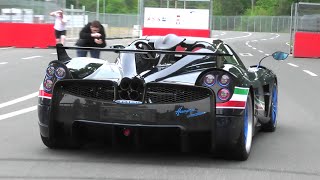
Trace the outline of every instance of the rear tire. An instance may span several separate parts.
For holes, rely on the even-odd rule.
[[[254,128],[254,120],[253,107],[252,98],[250,92],[249,93],[247,99],[246,105],[242,119],[242,129],[240,135],[240,137],[236,145],[235,149],[234,158],[237,160],[244,161],[248,159],[251,149],[253,136]]]
[[[275,82],[272,88],[272,92],[271,101],[269,109],[269,113],[270,121],[268,123],[264,124],[262,124],[262,130],[266,132],[274,132],[276,130],[277,124],[277,120],[278,102],[278,88],[276,83]]]

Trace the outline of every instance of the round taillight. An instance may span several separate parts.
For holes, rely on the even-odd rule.
[[[207,86],[213,86],[215,83],[215,76],[211,74],[208,74],[204,76],[204,78],[203,83]]]
[[[58,67],[55,72],[56,77],[59,79],[63,79],[66,75],[66,70],[64,68],[60,67]]]
[[[46,75],[49,77],[53,77],[53,76],[55,72],[55,70],[53,66],[49,66],[46,71]]]
[[[218,98],[223,101],[224,101],[230,98],[230,91],[228,89],[224,88],[222,90],[221,88],[218,92]]]
[[[221,86],[227,86],[230,82],[230,77],[227,75],[225,74],[221,76],[220,81],[219,81]]]
[[[53,81],[50,79],[46,79],[43,84],[44,88],[48,91],[51,91],[53,87]]]

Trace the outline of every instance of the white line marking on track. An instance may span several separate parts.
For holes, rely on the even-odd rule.
[[[0,65],[3,65],[9,63],[7,62],[0,62]]]
[[[27,60],[28,59],[32,59],[41,57],[43,56],[33,56],[24,58],[21,59]]]
[[[58,53],[51,53],[52,55],[56,55]]]
[[[3,47],[5,48],[0,48],[0,50],[2,50],[11,49],[15,47]]]
[[[295,67],[299,67],[299,66],[292,63],[286,63],[289,65]]]
[[[278,34],[274,34],[277,36],[273,37],[275,39],[279,37],[281,35]]]
[[[252,35],[252,33],[246,32],[243,32],[248,34],[244,36],[235,37],[222,39],[220,40],[229,40],[233,39],[244,38],[248,37]]]
[[[264,53],[262,50],[258,50],[260,53]]]
[[[16,116],[22,114],[27,113],[33,111],[37,109],[37,106],[34,106],[27,108],[16,111],[9,113],[1,115],[0,116],[0,121],[8,118]]]
[[[250,53],[239,53],[239,55],[244,56],[254,56]]]
[[[270,56],[270,54],[265,54],[266,56]]]
[[[268,39],[261,39],[261,41],[266,41]]]
[[[252,49],[256,50],[258,48],[253,47]]]
[[[257,42],[259,40],[253,40],[250,42]]]
[[[37,92],[30,94],[16,99],[14,100],[13,100],[0,104],[0,108],[1,108],[14,104],[30,99],[35,97],[38,96],[39,92]]]
[[[312,76],[318,76],[318,75],[312,72],[307,70],[303,70],[303,71]]]

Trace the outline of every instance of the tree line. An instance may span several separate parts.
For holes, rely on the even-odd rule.
[[[320,0],[213,0],[213,15],[226,16],[236,16],[240,15],[257,16],[271,16],[290,15],[291,11],[291,4],[298,1],[303,2],[308,2],[319,3]],[[105,10],[106,13],[119,14],[137,14],[139,7],[138,0],[99,0],[99,11],[101,14]],[[173,0],[144,0],[144,7],[155,7],[184,8],[193,9],[191,8],[200,9],[208,9],[208,2],[181,1]],[[97,2],[96,0],[67,0],[66,4],[68,8],[72,3],[76,8],[80,9],[85,5],[86,10],[96,12]],[[105,7],[102,5],[105,4]]]

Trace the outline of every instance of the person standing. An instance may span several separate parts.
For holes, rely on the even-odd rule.
[[[54,11],[50,13],[50,16],[54,16],[55,18],[54,28],[55,32],[56,43],[60,43],[64,45],[66,37],[66,26],[67,20],[65,15],[64,17],[64,14],[62,10],[57,10],[59,11]]]
[[[99,21],[92,21],[83,27],[79,34],[79,38],[76,44],[77,46],[82,47],[99,47],[101,48],[106,47],[106,41],[105,39],[106,37],[104,28]],[[86,57],[88,52],[88,50],[77,49],[77,56],[80,57]],[[96,58],[100,58],[100,51],[98,50],[89,50],[91,57]]]

